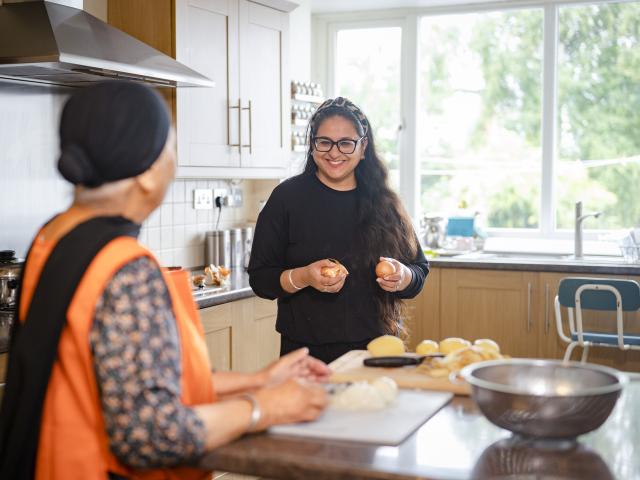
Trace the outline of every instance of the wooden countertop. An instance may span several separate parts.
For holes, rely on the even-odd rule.
[[[433,479],[557,478],[570,479],[640,479],[640,376],[629,383],[608,420],[599,430],[580,437],[576,445],[560,445],[556,448],[514,440],[508,432],[492,425],[480,413],[470,398],[457,397],[421,427],[397,448],[342,442],[308,440],[279,437],[265,433],[246,436],[205,456],[201,462],[202,467],[269,478],[335,480],[378,479],[400,480]]]

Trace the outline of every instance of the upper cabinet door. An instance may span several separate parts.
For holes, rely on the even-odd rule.
[[[289,18],[287,14],[246,0],[239,0],[240,62],[240,96],[242,103],[242,144],[241,163],[242,167],[254,167],[281,169],[285,167],[289,154],[289,104],[288,39]]]
[[[239,96],[238,51],[238,0],[176,0],[176,59],[213,80],[216,85],[211,88],[178,88],[177,96],[178,165],[185,167],[240,167],[239,133],[240,111],[237,107]]]

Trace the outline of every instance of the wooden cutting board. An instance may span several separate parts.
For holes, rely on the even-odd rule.
[[[435,378],[415,370],[416,366],[410,366],[395,368],[368,367],[363,365],[363,360],[371,356],[366,350],[351,350],[328,365],[334,371],[329,381],[333,383],[343,383],[357,381],[372,380],[381,376],[386,376],[395,380],[399,387],[451,392],[458,395],[470,395],[470,386],[465,383],[460,385],[452,383],[446,378]]]

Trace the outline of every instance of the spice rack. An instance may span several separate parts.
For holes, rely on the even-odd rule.
[[[322,89],[319,83],[296,81],[291,81],[291,113],[292,151],[302,153],[306,152],[306,136],[309,120],[317,108],[324,100]]]

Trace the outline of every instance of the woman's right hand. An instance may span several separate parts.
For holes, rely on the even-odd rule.
[[[262,417],[256,429],[261,430],[273,425],[315,420],[328,405],[328,396],[324,388],[318,385],[294,379],[291,379],[274,387],[261,389],[254,395],[262,411]]]
[[[312,263],[304,267],[305,272],[305,283],[319,291],[325,293],[338,293],[344,285],[346,277],[345,273],[342,273],[335,277],[329,277],[321,275],[321,269],[324,267],[335,267],[334,263],[327,259],[323,259]]]

